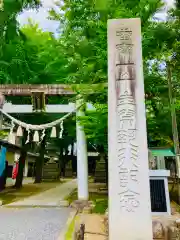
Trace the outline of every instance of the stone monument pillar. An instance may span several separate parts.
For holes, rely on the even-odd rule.
[[[144,99],[144,91],[143,68],[141,42],[141,24],[140,19],[121,19],[117,20],[109,20],[108,23],[108,111],[108,119],[109,171],[109,240],[121,239],[124,240],[152,240],[152,226],[150,202],[150,190],[149,181],[148,158],[147,139],[146,124],[146,119]]]

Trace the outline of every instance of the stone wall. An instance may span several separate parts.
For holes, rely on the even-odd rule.
[[[106,183],[106,166],[104,156],[102,156],[99,161],[96,162],[96,166],[94,179],[95,183]]]
[[[49,181],[58,180],[59,178],[59,167],[58,163],[56,163],[52,162],[54,163],[49,163],[45,164],[43,168],[42,177],[43,181]]]
[[[156,240],[180,240],[180,226],[176,221],[171,225],[167,226],[163,225],[164,224],[160,221],[155,221],[157,220],[153,221],[153,239]]]

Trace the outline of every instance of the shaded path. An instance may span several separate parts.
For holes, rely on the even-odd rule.
[[[56,187],[49,190],[43,192],[39,194],[29,197],[26,198],[20,201],[17,201],[7,205],[5,206],[14,207],[21,207],[19,206],[26,207],[30,207],[35,206],[44,207],[48,206],[49,207],[57,207],[62,205],[61,203],[64,199],[66,197],[75,189],[77,188],[77,180],[75,179],[72,180],[64,183],[61,183],[57,186]]]
[[[34,179],[29,177],[28,179],[28,177],[24,177],[23,180],[23,185],[30,184],[28,183],[33,183],[34,181]],[[6,187],[13,186],[15,181],[12,180],[12,178],[7,178],[6,185]]]

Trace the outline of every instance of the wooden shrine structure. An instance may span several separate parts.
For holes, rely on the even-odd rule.
[[[15,84],[10,84],[6,85],[0,85],[0,93],[2,101],[4,101],[1,105],[2,110],[4,104],[6,104],[3,97],[10,96],[20,96],[24,97],[27,96],[31,96],[33,105],[32,112],[39,111],[44,111],[44,97],[47,95],[51,96],[66,95],[70,95],[87,94],[96,94],[100,93],[103,89],[107,88],[107,84],[96,84],[90,85],[86,84],[76,85],[65,85],[57,84],[41,85]],[[86,139],[83,127],[76,120],[76,125],[77,147],[77,168],[78,190],[78,200],[88,200],[89,196],[88,195],[88,163],[87,146]],[[75,112],[77,116],[83,116],[83,110],[78,107],[82,105],[81,99],[77,99],[75,104],[76,108],[72,106],[71,109],[73,108],[72,112]],[[13,104],[12,107],[13,109]]]
[[[51,85],[0,85],[0,95],[9,96],[21,96],[23,97],[28,96],[32,96],[33,104],[37,105],[38,110],[41,110],[38,106],[38,99],[43,97],[47,95],[51,96],[66,95],[91,94],[99,94],[102,90],[107,88],[107,84],[106,84],[80,85],[63,85],[59,84]],[[83,128],[79,124],[77,120],[76,123],[77,149],[77,168],[78,190],[78,200],[84,200],[88,199],[88,160],[87,147],[85,135]],[[152,211],[161,213],[166,212],[170,214],[169,200],[167,188],[167,180],[163,177],[159,178],[159,172],[150,170],[149,172],[151,187],[151,193]],[[61,113],[74,112],[78,116],[82,116],[83,114],[82,110],[77,110],[78,101],[75,103],[70,103],[65,105],[61,108],[62,105],[46,105],[45,111],[49,113]],[[164,200],[164,208],[162,212],[161,209],[153,211],[153,207],[156,207],[156,203],[152,202],[153,196],[157,195],[155,190],[159,189],[156,185],[157,185],[157,181],[161,181],[166,183],[161,187],[164,192]],[[4,103],[5,111],[12,114],[17,112],[22,113],[35,112],[37,109],[29,105],[24,105],[22,109],[17,105],[11,104],[8,106],[9,103]],[[3,105],[0,100],[0,106],[3,107]],[[163,170],[162,173],[167,171]],[[1,96],[0,99],[3,99]]]
[[[46,95],[73,95],[77,94],[76,89],[81,89],[82,92],[86,92],[89,94],[91,94],[98,93],[99,89],[102,89],[107,88],[107,83],[101,83],[99,84],[91,84],[93,85],[87,84],[76,84],[72,85],[58,84],[49,84],[45,85],[43,84],[35,85],[25,84],[8,84],[0,85],[0,93],[4,95],[11,96],[28,96],[32,95],[33,92],[42,92]]]

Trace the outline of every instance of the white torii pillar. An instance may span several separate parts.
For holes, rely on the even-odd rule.
[[[77,119],[76,122],[76,128],[77,146],[77,171],[78,189],[78,200],[88,200],[89,196],[88,189],[88,164],[87,147],[86,138],[83,126],[82,127]],[[84,113],[82,109],[78,109],[76,113],[76,115],[77,117],[82,116],[84,116]],[[77,100],[76,105],[77,107],[81,105],[82,103],[82,101],[81,100]]]

